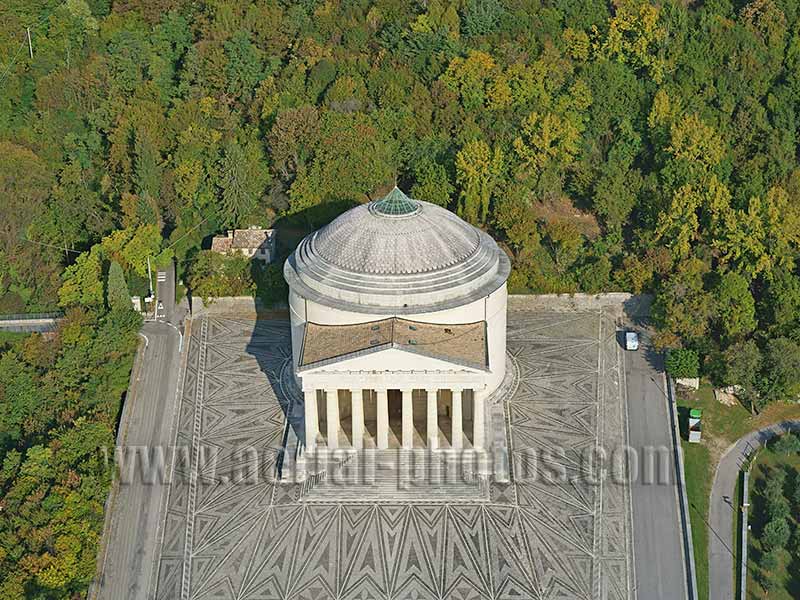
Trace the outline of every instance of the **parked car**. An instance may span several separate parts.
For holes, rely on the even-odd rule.
[[[625,336],[625,349],[629,351],[634,351],[638,350],[639,346],[639,337],[637,332],[633,331],[626,331]]]

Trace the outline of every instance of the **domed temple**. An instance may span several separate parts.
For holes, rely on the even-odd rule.
[[[294,374],[304,394],[305,452],[312,453],[317,448],[374,448],[481,449],[487,447],[487,398],[502,384],[506,366],[506,282],[510,269],[509,259],[490,236],[435,204],[410,198],[396,187],[384,198],[353,208],[303,240],[283,268],[289,289]]]

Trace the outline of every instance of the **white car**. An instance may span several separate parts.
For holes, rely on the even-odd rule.
[[[629,351],[634,351],[638,350],[639,346],[639,338],[638,334],[634,331],[625,331],[625,349]]]

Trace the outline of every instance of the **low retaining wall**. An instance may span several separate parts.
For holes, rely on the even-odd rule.
[[[192,318],[204,315],[231,315],[243,318],[250,318],[255,319],[259,317],[267,318],[272,317],[288,317],[288,309],[284,306],[267,307],[257,298],[246,296],[230,297],[210,298],[207,304],[199,297],[193,297],[191,301],[191,312]]]
[[[628,317],[648,317],[653,297],[648,294],[635,295],[630,293],[620,292],[611,292],[599,294],[544,294],[540,295],[526,294],[511,294],[508,298],[508,310],[540,310],[563,311],[598,310],[605,308],[618,309],[621,316],[623,312]]]
[[[509,311],[522,310],[573,311],[609,309],[618,310],[620,315],[624,314],[631,318],[643,318],[649,316],[652,300],[652,296],[646,294],[638,295],[620,292],[599,294],[549,294],[539,295],[513,294],[508,296],[508,307]],[[266,307],[259,299],[248,296],[238,297],[229,297],[211,298],[207,305],[201,298],[193,297],[191,301],[191,312],[193,317],[201,315],[235,315],[247,318],[287,313],[287,306]]]

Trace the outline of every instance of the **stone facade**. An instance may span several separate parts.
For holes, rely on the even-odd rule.
[[[311,452],[322,446],[332,450],[345,444],[353,448],[462,448],[486,448],[486,399],[502,384],[506,365],[506,282],[510,269],[508,258],[488,235],[439,206],[409,198],[396,188],[386,198],[351,209],[324,228],[304,238],[283,269],[288,283],[294,372],[305,399],[304,451]],[[414,421],[424,422],[425,436],[414,436]],[[398,435],[393,435],[393,419],[398,423]]]

